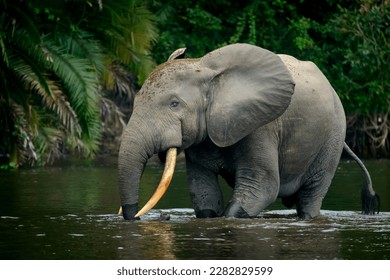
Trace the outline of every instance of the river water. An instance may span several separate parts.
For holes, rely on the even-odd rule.
[[[390,259],[390,161],[365,161],[371,174],[375,190],[381,195],[381,211],[378,215],[368,216],[360,214],[360,192],[362,177],[359,168],[355,162],[342,161],[328,194],[324,201],[320,217],[308,221],[297,219],[294,210],[286,210],[279,200],[254,219],[195,219],[186,187],[185,165],[178,164],[170,189],[159,204],[138,222],[125,221],[116,214],[119,206],[119,197],[117,187],[117,171],[114,163],[100,163],[88,164],[74,163],[59,167],[27,169],[0,173],[0,259]],[[141,204],[145,203],[158,183],[163,166],[150,164],[144,174],[140,196]],[[232,189],[223,184],[223,191],[227,201]],[[161,214],[170,216],[170,220],[158,220]]]

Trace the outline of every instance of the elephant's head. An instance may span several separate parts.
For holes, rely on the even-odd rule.
[[[138,194],[141,176],[146,162],[153,154],[162,153],[175,156],[177,148],[180,152],[191,146],[203,142],[208,136],[218,147],[226,147],[234,144],[256,129],[278,118],[289,106],[294,89],[294,83],[288,70],[279,57],[268,50],[245,44],[234,44],[215,50],[198,59],[171,59],[180,54],[171,56],[170,60],[157,67],[147,79],[135,99],[134,110],[123,136],[119,156],[119,185],[124,219],[134,219],[138,209]],[[149,206],[155,204],[166,188],[172,175],[163,174],[167,179],[161,181],[157,196]],[[171,158],[166,162],[174,162],[176,158]],[[174,169],[169,166],[165,169]]]

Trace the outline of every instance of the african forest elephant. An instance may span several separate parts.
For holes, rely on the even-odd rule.
[[[365,172],[365,182],[362,193],[364,213],[374,213],[379,199],[372,188],[368,172],[344,142],[346,130],[346,122],[343,107],[336,93],[324,75],[312,62],[300,61],[288,55],[277,55],[262,48],[246,44],[233,44],[213,51],[198,59],[175,59],[175,52],[169,60],[156,68],[147,79],[135,99],[134,110],[122,138],[119,156],[119,186],[124,219],[135,219],[154,206],[167,188],[174,168],[176,152],[185,151],[189,190],[196,216],[200,218],[225,216],[246,218],[255,216],[279,197],[287,207],[296,207],[299,218],[311,218],[319,215],[321,204],[337,168],[343,148],[357,160]],[[147,161],[154,154],[167,155],[166,170],[154,196],[138,214],[138,196],[141,176]],[[218,175],[222,176],[234,190],[226,209],[218,181]]]

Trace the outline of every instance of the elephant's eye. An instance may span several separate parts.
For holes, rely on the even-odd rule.
[[[179,104],[179,102],[175,100],[176,101],[172,101],[170,104],[170,107],[173,108],[177,107]]]

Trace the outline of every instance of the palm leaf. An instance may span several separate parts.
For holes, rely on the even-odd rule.
[[[36,136],[36,144],[38,152],[41,156],[39,159],[39,163],[43,165],[45,164],[49,164],[53,163],[56,159],[59,159],[64,156],[63,152],[64,140],[66,137],[66,132],[58,128],[50,127],[45,126],[41,128],[41,132],[37,138]]]
[[[89,64],[94,66],[96,72],[100,74],[107,70],[104,60],[104,56],[103,51],[100,45],[99,41],[93,39],[92,34],[82,30],[73,31],[70,35],[62,31],[61,34],[54,34],[58,40],[58,44],[64,48],[66,52],[75,56],[85,58],[89,60]]]
[[[51,91],[51,95],[45,94],[47,95],[41,94],[43,101],[47,106],[49,108],[56,112],[63,125],[69,130],[71,134],[80,135],[82,130],[78,121],[77,115],[71,106],[64,93],[57,83],[51,80],[47,81],[49,87]]]
[[[100,132],[100,123],[98,109],[99,91],[98,93],[99,84],[98,75],[93,66],[89,63],[88,59],[75,57],[71,54],[68,54],[58,46],[54,44],[52,40],[48,36],[43,39],[52,60],[49,65],[55,75],[61,79],[61,81],[69,96],[70,103],[77,114],[82,131],[81,136],[88,144],[86,146],[86,153],[89,154],[93,153],[98,147],[98,140]]]
[[[88,156],[97,151],[101,129],[100,113],[103,117],[104,132],[112,135],[123,129],[123,116],[118,108],[112,101],[102,98],[102,87],[104,81],[111,85],[111,89],[117,91],[117,96],[131,95],[133,91],[127,84],[134,82],[129,77],[127,70],[135,71],[140,79],[146,76],[154,64],[150,57],[151,46],[157,35],[154,16],[147,10],[142,0],[93,1],[86,0],[48,1],[0,0],[1,9],[0,18],[0,130],[2,134],[0,141],[1,153],[19,154],[19,163],[38,161],[45,164],[62,155],[65,146],[67,151],[76,151]],[[66,12],[64,7],[73,7],[71,14]],[[117,71],[116,66],[124,67],[123,71]]]
[[[21,163],[28,161],[32,162],[36,161],[38,157],[36,151],[34,144],[32,140],[31,132],[28,127],[24,109],[19,105],[13,102],[11,104],[12,112],[12,116],[15,121],[15,129],[14,133],[17,132],[16,142],[17,150],[18,162]]]
[[[43,104],[56,113],[64,126],[72,133],[81,134],[81,129],[76,114],[67,99],[64,93],[56,83],[48,78],[45,74],[41,72],[38,66],[28,57],[23,57],[25,60],[20,57],[14,57],[11,61],[11,68],[20,79],[21,83],[23,84],[26,91],[38,94],[42,99]]]
[[[0,48],[1,50],[2,60],[7,67],[9,66],[8,51],[7,52],[6,41],[7,37],[6,35],[6,31],[4,27],[6,23],[6,19],[5,14],[2,14],[0,17]]]
[[[152,45],[157,39],[158,33],[156,26],[156,18],[146,7],[142,1],[136,0],[120,0],[116,1],[105,2],[102,11],[96,14],[96,18],[91,19],[91,26],[96,26],[95,34],[97,35],[107,51],[117,60],[124,64],[129,66],[131,70],[135,72],[141,83],[145,77],[145,71],[148,75],[155,64],[150,56]],[[142,68],[138,68],[145,61],[149,62]],[[140,74],[140,69],[142,70],[141,76]]]

